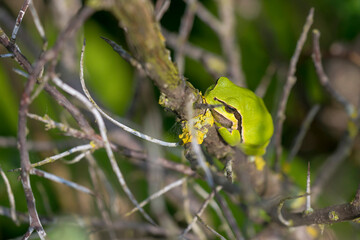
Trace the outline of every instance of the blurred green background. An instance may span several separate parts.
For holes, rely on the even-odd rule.
[[[335,88],[357,106],[360,98],[360,27],[360,0],[354,0],[297,0],[293,1],[281,0],[237,0],[236,4],[237,36],[241,51],[242,67],[249,88],[255,90],[270,64],[277,70],[271,75],[271,82],[264,98],[265,103],[271,112],[275,113],[280,93],[285,81],[287,68],[310,7],[315,7],[315,15],[313,27],[321,32],[321,46],[325,68]],[[78,35],[70,41],[59,61],[58,70],[64,80],[73,86],[79,87],[78,73],[79,63],[70,59],[78,59],[83,38],[86,38],[87,46],[85,55],[86,77],[90,91],[101,106],[141,129],[144,122],[144,107],[142,98],[151,97],[155,104],[160,94],[152,84],[147,84],[147,89],[139,91],[134,69],[111,49],[99,36],[104,36],[126,47],[123,30],[119,28],[116,19],[107,12],[98,12],[89,19]],[[312,47],[310,34],[297,65],[297,82],[290,96],[287,107],[283,134],[284,158],[288,153],[303,121],[312,106],[320,103],[321,109],[314,121],[296,158],[287,169],[290,179],[305,190],[307,161],[311,161],[313,179],[317,178],[315,174],[328,155],[332,153],[347,126],[347,119],[344,110],[325,93],[318,81],[311,59]],[[20,67],[11,59],[0,59],[0,137],[17,137],[17,117],[19,102],[25,79],[14,73],[11,69]],[[346,202],[351,200],[360,181],[360,146],[358,138],[350,156],[340,167],[336,175],[328,184],[315,208]],[[39,213],[45,215],[49,213],[41,196],[41,191],[45,191],[49,197],[50,208],[54,215],[95,212],[91,205],[87,207],[81,206],[81,195],[70,189],[37,177],[31,177]],[[189,41],[193,44],[212,52],[221,55],[220,43],[216,35],[209,27],[196,17]],[[32,61],[40,54],[41,40],[36,31],[31,18],[27,15],[21,28],[22,34],[17,41],[24,54]],[[54,1],[35,1],[49,41],[49,46],[52,46],[61,28],[58,17],[54,13]],[[64,112],[44,91],[31,106],[30,111],[42,116],[46,114],[56,121],[71,121]],[[185,75],[193,85],[203,91],[215,81],[199,62],[186,58]],[[90,186],[84,162],[67,168],[59,162],[44,169],[83,185]],[[56,130],[45,131],[43,125],[33,120],[28,120],[29,138],[35,141],[47,141],[51,140],[66,141],[70,139]],[[177,32],[185,7],[184,2],[174,0],[161,21],[162,26],[172,32]],[[15,18],[22,1],[2,0],[0,4],[1,13],[8,13],[0,18],[0,26],[10,35],[9,17]],[[6,171],[19,166],[19,155],[16,148],[1,146],[0,151],[0,165]],[[18,236],[26,230],[26,223],[19,228],[8,218],[0,216],[0,238],[6,239]],[[332,225],[339,239],[360,239],[359,224],[351,223],[342,223]],[[133,165],[126,161],[121,161],[126,172],[134,171],[139,176],[124,176],[141,187],[134,192],[141,199],[145,198],[146,185],[142,177],[144,173],[135,169]],[[23,212],[27,210],[22,187],[15,173],[7,173],[16,199],[17,210]],[[158,109],[163,119],[164,137],[174,141],[178,133],[174,130],[175,116]],[[38,153],[30,152],[31,161],[35,162],[65,149]],[[0,205],[9,206],[6,189],[0,179]],[[216,1],[201,1],[214,15],[218,15]],[[99,158],[106,156],[102,150],[95,154]],[[107,161],[102,167],[111,174]],[[174,153],[172,157],[179,160],[180,156]],[[4,48],[0,46],[0,53],[6,53]]]

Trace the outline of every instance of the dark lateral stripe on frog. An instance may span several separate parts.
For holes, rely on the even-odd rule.
[[[218,101],[224,105],[225,106],[225,110],[229,113],[235,114],[234,115],[238,122],[238,125],[237,130],[239,131],[241,139],[241,143],[243,142],[242,127],[242,115],[236,109],[236,108],[215,97],[214,96],[214,100]],[[232,109],[231,110],[231,111],[228,110]]]

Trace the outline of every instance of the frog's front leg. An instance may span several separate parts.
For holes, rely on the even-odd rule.
[[[241,143],[241,136],[239,131],[237,130],[232,130],[232,132],[230,132],[227,128],[223,127],[220,127],[218,130],[218,131],[221,136],[225,141],[226,142],[231,146],[235,146]]]

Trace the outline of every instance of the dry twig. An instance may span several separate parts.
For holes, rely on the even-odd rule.
[[[314,9],[312,7],[308,15],[301,34],[296,46],[294,54],[291,59],[286,82],[283,90],[278,109],[275,122],[275,131],[274,135],[276,152],[275,165],[275,170],[279,172],[282,153],[281,139],[283,123],[285,119],[285,112],[286,106],[290,92],[296,81],[295,72],[296,74],[296,66],[302,49],[305,43],[307,36],[309,30],[313,22]]]

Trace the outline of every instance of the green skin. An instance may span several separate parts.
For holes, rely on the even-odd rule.
[[[206,102],[211,105],[223,105],[211,109],[212,114],[218,127],[218,131],[222,138],[231,146],[238,146],[246,155],[253,156],[261,156],[265,154],[266,148],[269,143],[274,131],[272,118],[265,105],[262,99],[255,95],[251,90],[237,86],[226,77],[222,77],[217,80],[216,84],[209,87],[206,92],[205,95]]]

